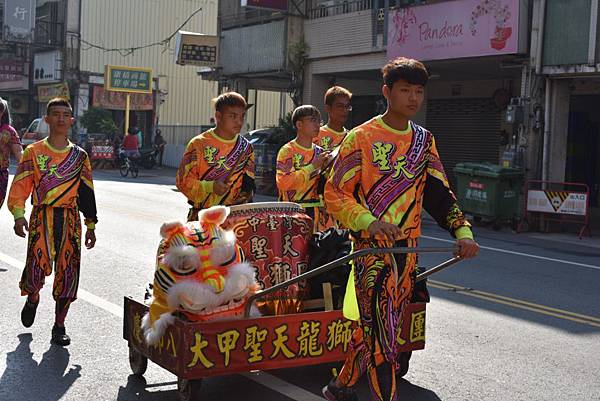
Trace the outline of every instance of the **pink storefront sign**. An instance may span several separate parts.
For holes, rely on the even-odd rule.
[[[457,0],[430,5],[402,8],[390,13],[387,52],[389,60],[401,56],[423,60],[434,60],[518,53],[519,19],[519,0]]]

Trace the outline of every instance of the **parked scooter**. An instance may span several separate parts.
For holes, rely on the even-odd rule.
[[[146,169],[151,169],[155,167],[157,163],[158,150],[155,146],[151,149],[142,149],[140,152],[140,158],[138,161],[139,164]]]

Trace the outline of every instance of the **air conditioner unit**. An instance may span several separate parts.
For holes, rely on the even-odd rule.
[[[28,113],[28,102],[26,97],[22,96],[11,96],[9,99],[9,108],[11,113],[20,114]]]

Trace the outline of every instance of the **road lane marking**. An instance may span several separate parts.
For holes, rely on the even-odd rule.
[[[256,372],[241,373],[241,375],[270,389],[280,393],[293,400],[300,401],[323,401],[323,398],[315,394],[293,384],[285,381],[265,372],[260,371]],[[123,307],[117,305],[80,288],[78,291],[78,298],[83,300],[108,312],[120,318],[123,318]],[[17,269],[22,269],[23,262],[0,252],[0,260],[8,265]]]
[[[562,263],[567,264],[598,270],[600,270],[600,266],[591,265],[582,263],[547,257],[525,253],[507,250],[504,249],[485,246],[480,245],[480,248],[493,251],[521,256],[529,257],[531,258]],[[421,238],[423,238],[440,241],[450,243],[454,243],[457,241],[422,235]]]
[[[433,280],[429,280],[428,285],[435,288],[452,291],[464,295],[484,300],[495,303],[506,305],[514,308],[526,310],[575,322],[596,327],[600,327],[600,318],[576,313],[563,310],[529,302],[469,288],[437,281]]]
[[[93,294],[87,291],[82,289],[78,289],[78,298],[84,300],[89,303],[98,307],[112,314],[121,318],[123,317],[123,308],[119,306]],[[0,253],[0,260],[8,265],[18,269],[23,269],[24,263],[6,254]]]

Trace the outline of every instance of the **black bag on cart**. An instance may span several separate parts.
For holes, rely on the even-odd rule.
[[[310,261],[309,270],[322,266],[334,260],[348,255],[351,251],[351,242],[349,238],[349,231],[333,228],[313,234],[312,238],[309,244],[309,251]],[[332,284],[332,293],[335,307],[339,307],[342,304],[348,278],[351,271],[351,267],[349,263],[335,268],[325,273],[316,276],[308,280],[310,288],[310,298],[314,299],[323,298],[323,291],[322,284],[328,282]]]

